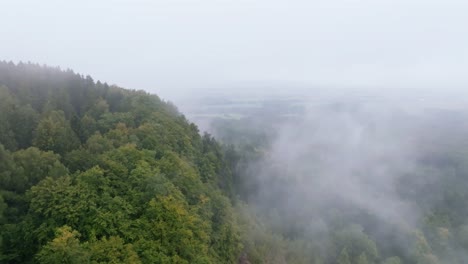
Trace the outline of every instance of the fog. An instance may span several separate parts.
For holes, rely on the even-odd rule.
[[[468,254],[456,237],[464,237],[464,220],[452,221],[462,215],[467,205],[455,206],[458,195],[464,193],[468,152],[468,114],[467,101],[462,91],[450,91],[417,89],[409,91],[395,89],[378,92],[365,89],[320,89],[312,91],[302,90],[299,95],[289,91],[259,95],[254,92],[218,94],[201,101],[193,100],[191,106],[183,109],[191,119],[222,142],[239,146],[240,152],[245,151],[244,146],[254,145],[253,156],[258,155],[256,160],[247,149],[247,165],[241,169],[241,190],[247,189],[247,201],[273,230],[289,239],[303,239],[317,244],[323,255],[328,256],[334,240],[342,230],[352,230],[358,234],[365,233],[375,240],[382,257],[389,257],[396,253],[402,258],[403,263],[413,263],[413,249],[421,237],[418,233],[424,231],[427,238],[446,245],[442,252],[438,245],[431,245],[440,263],[463,263]],[[436,234],[444,228],[452,228],[450,242]],[[439,217],[448,211],[453,211],[453,215],[447,218]],[[272,263],[287,263],[287,261],[272,260]],[[329,259],[324,263],[336,263]]]
[[[290,88],[297,84],[308,89],[319,86],[336,87],[365,87],[369,89],[419,88],[423,87],[463,89],[468,83],[466,72],[468,65],[468,2],[461,0],[438,1],[434,0],[396,0],[374,1],[368,0],[294,1],[266,0],[163,0],[153,1],[141,0],[67,1],[47,0],[43,1],[23,0],[14,1],[4,0],[0,4],[3,11],[0,21],[0,32],[3,40],[0,46],[0,57],[5,60],[26,61],[70,68],[83,74],[89,74],[97,79],[133,89],[143,89],[157,93],[168,100],[176,100],[180,97],[215,90],[249,90],[269,87]]]
[[[301,193],[307,197],[300,205],[305,211],[308,206],[324,206],[327,200],[340,199],[357,206],[377,216],[382,220],[403,226],[407,226],[415,220],[416,209],[399,197],[397,189],[398,177],[408,176],[414,166],[416,156],[414,142],[415,134],[411,135],[408,127],[400,123],[396,123],[395,113],[378,111],[380,109],[360,109],[354,112],[325,110],[312,113],[301,122],[281,127],[278,137],[274,142],[268,159],[274,166],[275,171],[285,171],[281,176],[286,178],[285,182],[292,182],[295,186],[293,196]],[[272,191],[267,186],[265,192]],[[265,182],[269,181],[267,173]]]
[[[412,258],[405,249],[414,243],[412,235],[417,230],[434,236],[425,225],[446,204],[453,205],[450,194],[463,204],[465,184],[458,185],[467,173],[467,144],[468,30],[468,1],[460,0],[314,0],[163,0],[153,1],[145,0],[61,1],[5,0],[0,2],[3,12],[0,18],[0,59],[31,62],[71,69],[99,80],[131,89],[142,89],[175,102],[186,116],[222,142],[224,136],[209,123],[219,117],[228,122],[248,120],[250,131],[265,133],[267,143],[253,150],[262,153],[257,160],[250,160],[241,172],[247,175],[243,187],[251,191],[245,201],[271,222],[274,230],[290,239],[299,237],[328,243],[334,232],[347,224],[356,224],[377,242],[387,258],[386,252],[401,253],[404,260]],[[435,248],[442,263],[457,263],[453,259],[466,259],[466,252],[458,242],[447,242],[446,251]],[[468,229],[468,224],[447,213],[433,227],[450,229],[450,238],[456,237],[458,231]],[[253,104],[255,110],[245,110],[245,105],[232,107],[240,112],[231,113],[231,107],[214,108],[201,99],[213,96],[221,102]],[[296,100],[282,113],[283,100]],[[290,111],[302,106],[300,113]]]

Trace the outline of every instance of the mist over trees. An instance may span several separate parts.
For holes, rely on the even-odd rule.
[[[337,98],[307,105],[296,115],[285,117],[284,113],[289,113],[291,103],[287,98],[268,116],[257,115],[264,110],[254,109],[241,120],[223,118],[213,119],[209,130],[218,138],[232,140],[239,152],[239,172],[235,184],[242,200],[246,201],[261,220],[262,226],[276,235],[267,239],[262,235],[250,232],[257,239],[264,242],[266,248],[276,248],[268,253],[258,253],[258,248],[252,247],[252,255],[260,254],[263,262],[267,255],[273,263],[464,263],[468,256],[468,249],[465,241],[467,221],[466,202],[468,181],[467,175],[468,113],[467,108],[446,104],[445,108],[430,102],[409,104],[387,100],[384,94],[376,100],[364,100],[351,96],[344,99]],[[265,125],[262,120],[269,120],[271,125]],[[246,136],[251,139],[246,147]],[[262,135],[265,140],[254,140]]]
[[[216,137],[203,133],[171,104],[143,91],[129,90],[99,82],[71,71],[32,64],[0,62],[0,263],[227,263],[408,264],[464,263],[468,257],[468,166],[468,113],[464,110],[437,110],[425,108],[412,111],[394,104],[359,102],[326,103],[303,109],[292,103],[271,102],[248,117],[232,118],[215,118],[211,130]]]

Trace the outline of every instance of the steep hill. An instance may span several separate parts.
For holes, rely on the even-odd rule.
[[[143,91],[128,90],[94,81],[91,77],[77,74],[72,71],[30,64],[0,62],[0,263],[235,263],[241,254],[240,236],[229,197],[232,193],[232,174],[218,143],[208,135],[201,136],[196,126],[186,120],[173,105]]]

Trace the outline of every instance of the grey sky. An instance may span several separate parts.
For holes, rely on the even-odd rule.
[[[29,61],[72,69],[110,83],[115,83],[128,88],[149,90],[170,99],[175,95],[204,88],[222,87],[250,83],[299,83],[307,85],[399,87],[468,87],[468,0],[282,0],[116,0],[86,1],[32,0],[0,0],[0,33],[2,37],[0,44],[0,59]]]

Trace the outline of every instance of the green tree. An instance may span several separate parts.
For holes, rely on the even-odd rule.
[[[35,233],[39,241],[49,240],[50,231],[62,225],[67,225],[81,232],[84,232],[85,238],[89,238],[92,234],[92,230],[97,229],[98,225],[93,223],[97,213],[97,204],[99,201],[96,194],[84,185],[76,184],[70,176],[66,176],[55,179],[48,177],[43,180],[38,184],[32,187],[29,195],[31,200],[30,205],[31,215],[39,224]]]
[[[438,257],[433,254],[432,250],[423,233],[419,231],[415,231],[413,235],[414,235],[414,247],[413,251],[415,262],[418,264],[438,264],[439,262]]]
[[[383,263],[384,264],[402,264],[401,260],[399,259],[401,258],[394,256],[396,257],[391,257],[384,260]]]
[[[63,111],[52,111],[41,119],[35,131],[35,136],[33,140],[33,144],[39,148],[43,150],[50,150],[62,155],[72,150],[80,145],[78,138],[72,129],[69,122],[65,118]]]
[[[15,110],[12,114],[12,118],[10,124],[11,124],[11,128],[18,146],[18,148],[26,148],[32,145],[31,144],[34,129],[36,128],[39,120],[39,115],[29,104],[22,106],[17,106]]]
[[[49,151],[45,152],[31,146],[30,148],[13,153],[13,158],[15,165],[14,177],[11,183],[11,188],[17,192],[23,193],[32,186],[37,184],[41,180],[48,176],[53,178],[57,178],[68,174],[68,169],[59,161],[59,155]]]
[[[374,241],[370,239],[368,235],[363,232],[363,228],[358,225],[350,225],[343,229],[334,230],[333,240],[336,248],[345,248],[351,259],[357,259],[361,254],[365,254],[368,261],[371,262],[375,262],[378,258],[378,254],[377,247]]]
[[[110,140],[104,137],[98,132],[97,133],[88,138],[88,139],[85,146],[88,151],[94,154],[99,154],[109,150],[113,149],[113,142]]]
[[[369,264],[369,262],[365,253],[361,253],[363,254],[360,254],[357,260],[357,264]]]
[[[109,112],[109,105],[105,99],[99,98],[98,98],[95,103],[87,112],[87,114],[95,119],[99,119],[101,116],[102,115]]]
[[[2,144],[0,144],[0,189],[7,190],[11,189],[11,186],[13,186],[13,182],[15,177],[15,164],[12,156],[10,152],[11,151],[6,150]]]
[[[350,256],[349,256],[347,248],[343,248],[336,260],[336,263],[339,264],[351,264]]]
[[[36,257],[39,263],[50,264],[59,264],[63,263],[74,264],[78,264],[89,263],[89,254],[87,250],[81,245],[79,240],[80,234],[68,226],[64,226],[57,229],[55,238],[44,246],[37,255]]]
[[[11,126],[11,121],[13,117],[14,109],[15,105],[14,98],[11,94],[6,86],[0,85],[0,144],[3,144],[7,149],[11,150],[15,150],[17,147],[17,143],[15,139],[15,135],[13,130]]]
[[[209,256],[208,247],[209,236],[199,227],[204,224],[197,216],[189,211],[185,202],[172,194],[167,196],[159,196],[149,202],[146,214],[149,221],[150,226],[147,231],[160,241],[161,245],[164,250],[165,255],[179,262],[184,259],[186,263],[203,263],[202,260],[206,260],[207,256]]]
[[[140,259],[138,255],[133,248],[132,244],[125,244],[123,238],[112,236],[108,238],[105,237],[95,242],[91,243],[89,247],[91,263],[102,263],[117,264],[121,263],[136,264],[141,263]]]

